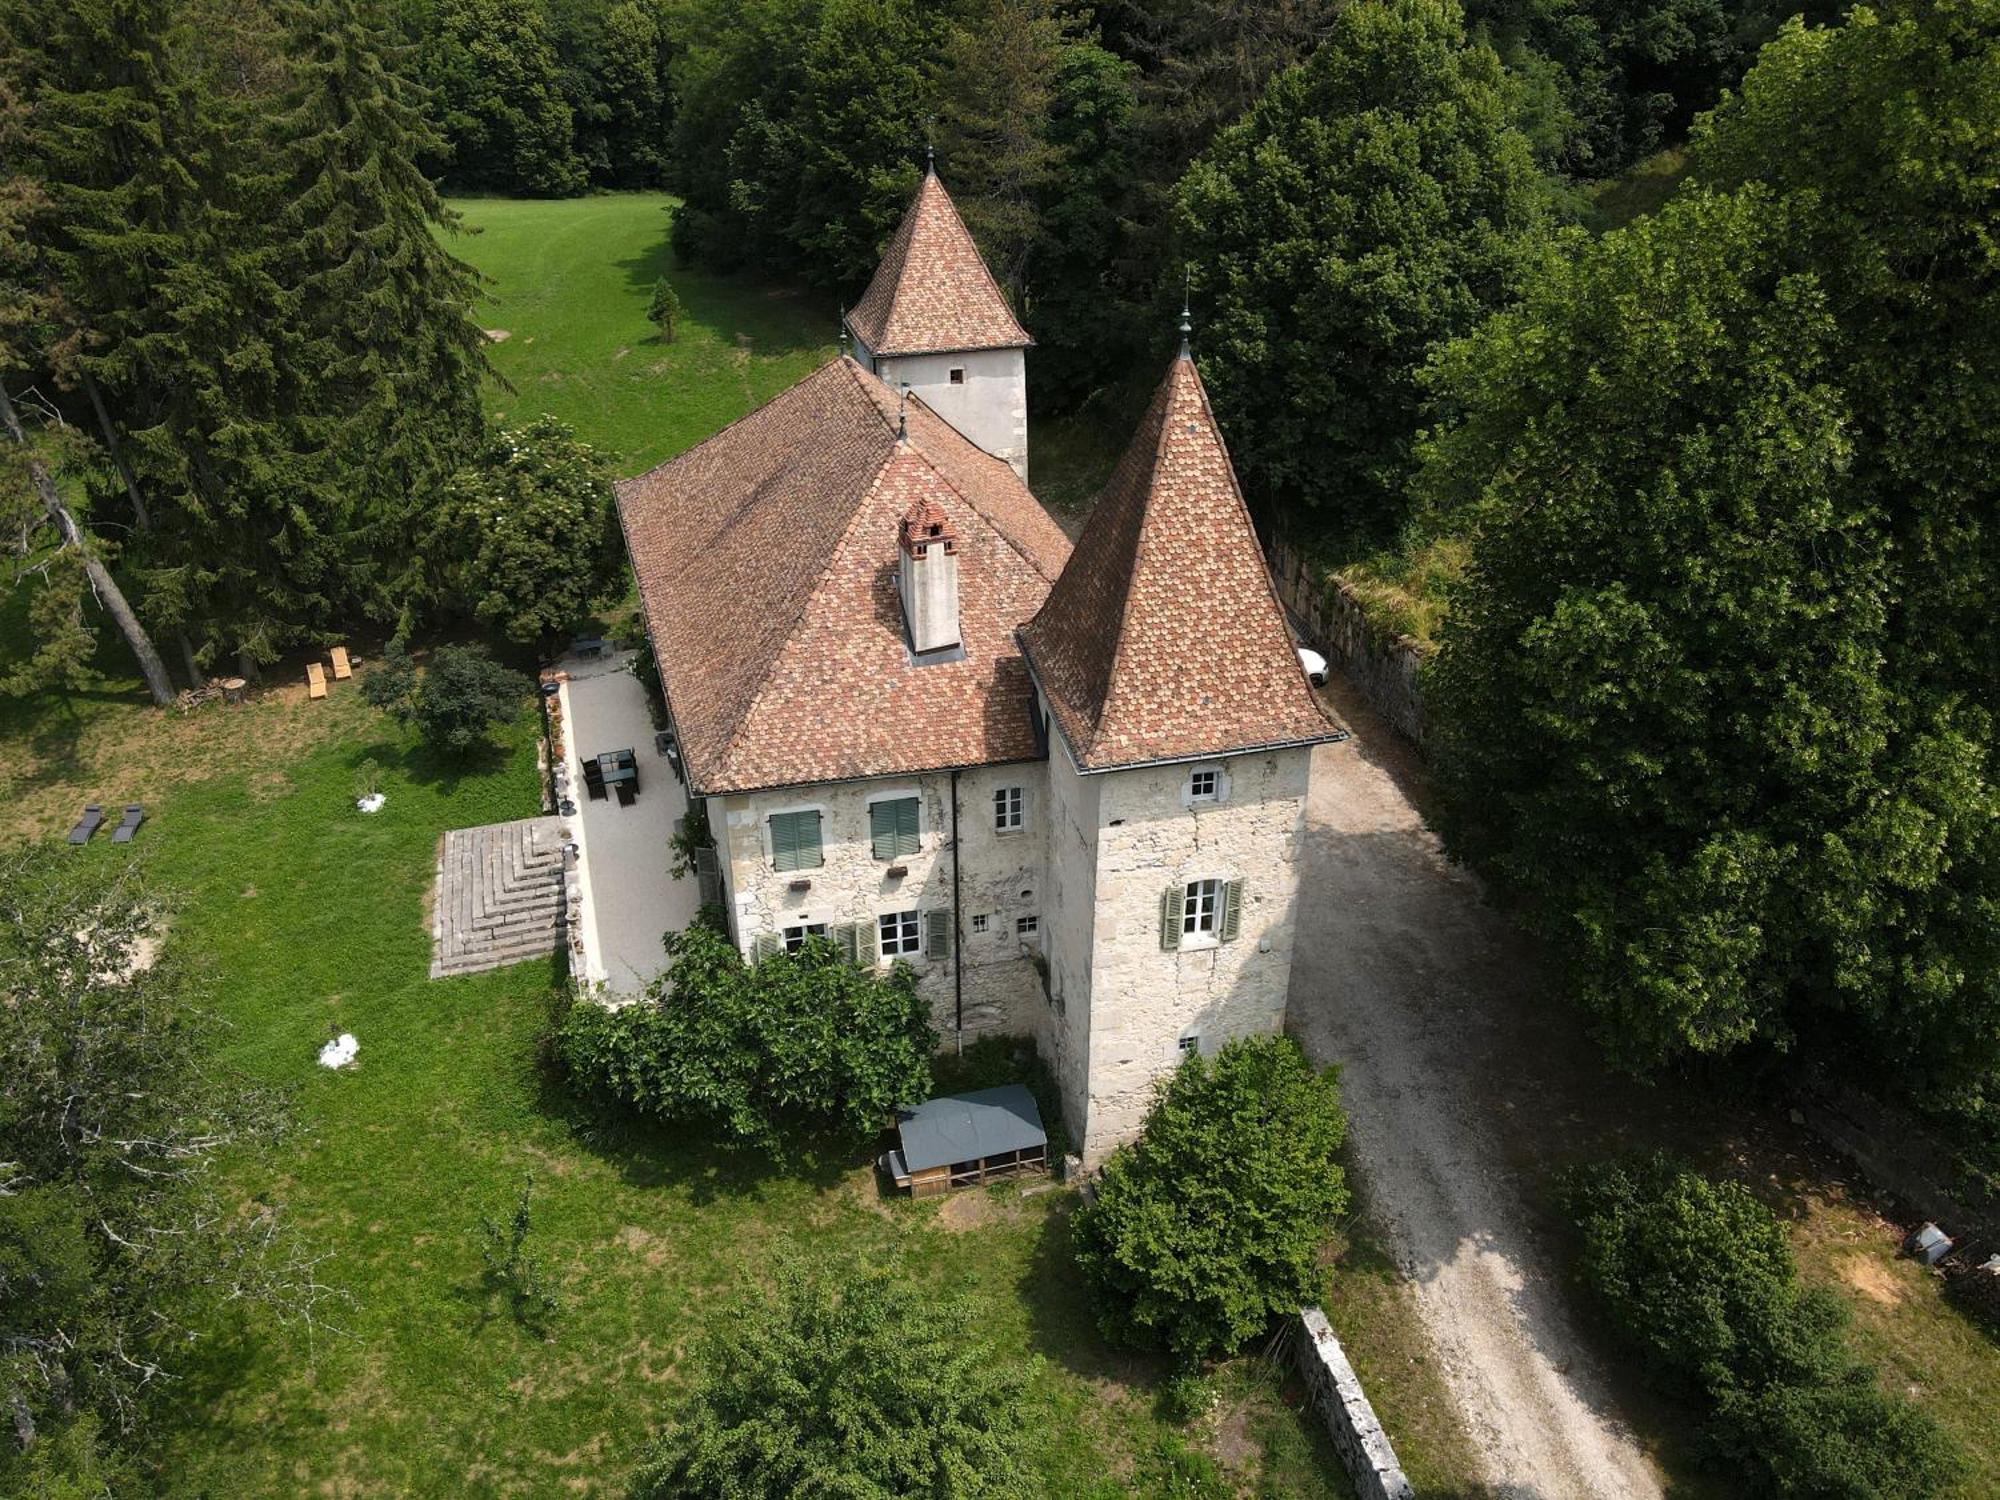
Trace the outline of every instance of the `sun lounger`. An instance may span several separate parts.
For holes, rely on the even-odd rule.
[[[323,667],[317,661],[307,665],[309,699],[315,700],[327,697],[327,685]]]
[[[333,675],[336,680],[345,680],[352,677],[352,666],[345,646],[335,646],[330,648],[329,655],[332,665]]]
[[[102,806],[95,804],[90,804],[85,807],[81,818],[68,834],[68,842],[77,845],[86,844],[103,820]]]
[[[114,830],[112,836],[112,843],[130,842],[144,819],[143,807],[139,804],[128,804],[124,809],[123,818]]]

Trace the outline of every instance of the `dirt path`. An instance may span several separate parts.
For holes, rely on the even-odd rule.
[[[1448,864],[1408,794],[1420,777],[1404,745],[1341,686],[1334,688],[1335,703],[1356,731],[1353,742],[1321,750],[1315,766],[1302,880],[1301,928],[1290,1007],[1291,1029],[1318,1061],[1341,1063],[1354,1152],[1372,1215],[1417,1293],[1418,1304],[1494,1491],[1513,1500],[1601,1500],[1662,1495],[1659,1476],[1613,1408],[1603,1372],[1576,1335],[1529,1199],[1539,1164],[1535,1140],[1542,1123],[1566,1119],[1578,1089],[1598,1088],[1602,1075],[1579,1044],[1568,1016],[1554,1014],[1535,973],[1533,952],[1483,900],[1476,882]]]

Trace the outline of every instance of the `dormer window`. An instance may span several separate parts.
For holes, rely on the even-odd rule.
[[[1190,803],[1214,803],[1220,799],[1220,775],[1218,769],[1213,767],[1202,767],[1191,771],[1187,789],[1187,798]]]

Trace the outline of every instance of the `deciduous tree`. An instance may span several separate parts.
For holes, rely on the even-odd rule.
[[[1399,524],[1423,399],[1417,376],[1433,349],[1506,300],[1549,222],[1549,188],[1515,119],[1512,92],[1491,49],[1466,41],[1457,0],[1383,0],[1342,10],[1327,41],[1306,63],[1276,79],[1245,121],[1224,131],[1181,184],[1179,213],[1186,252],[1196,271],[1202,320],[1196,349],[1247,491],[1259,507],[1312,510],[1315,524],[1357,539],[1386,539]]]
[[[1229,1352],[1320,1293],[1319,1250],[1348,1197],[1337,1155],[1346,1131],[1334,1073],[1314,1071],[1294,1042],[1279,1036],[1229,1042],[1214,1058],[1191,1055],[1165,1084],[1135,1145],[1118,1148],[1103,1169],[1095,1201],[1076,1214],[1073,1233],[1078,1268],[1092,1288],[1101,1328],[1114,1341],[1168,1350],[1186,1365]]]

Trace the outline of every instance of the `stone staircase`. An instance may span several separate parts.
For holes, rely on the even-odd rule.
[[[563,822],[557,816],[538,818],[447,832],[440,844],[433,929],[434,955],[430,973],[433,978],[476,972],[554,954],[563,939],[566,902]]]

